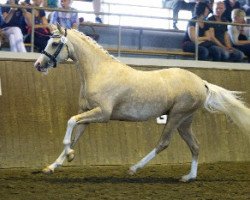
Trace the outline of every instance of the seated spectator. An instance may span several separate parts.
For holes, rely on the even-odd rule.
[[[38,50],[40,53],[46,47],[47,43],[50,38],[50,31],[48,27],[48,22],[44,10],[34,10],[34,18],[35,16],[34,23],[35,23],[34,30],[34,44],[35,46]],[[30,9],[27,11],[29,12],[28,15],[30,19],[28,25],[28,35],[25,39],[25,42],[30,42],[31,40],[32,19],[32,10]],[[43,1],[44,0],[33,0],[33,2],[32,6],[40,7]]]
[[[2,10],[0,6],[0,28],[3,22],[2,15]],[[3,35],[1,29],[0,30],[0,50],[1,48],[3,37]]]
[[[232,42],[234,47],[242,51],[248,58],[248,62],[250,62],[250,40],[248,40],[248,34],[250,33],[246,33],[246,30],[244,26],[238,26],[228,25],[228,31]],[[242,24],[246,23],[244,17],[245,19],[246,14],[243,10],[239,9],[234,9],[232,12],[232,19],[233,23],[237,23]]]
[[[3,19],[2,12],[2,8],[0,6],[0,27],[3,23]]]
[[[207,3],[199,2],[195,7],[194,15],[196,16],[191,19],[194,20],[198,20],[199,29],[198,42],[198,59],[201,60],[207,60],[209,56],[209,52],[213,52],[213,46],[215,46],[215,44],[211,41],[209,27],[207,24],[205,24],[203,20],[207,17],[210,11],[209,5]],[[190,21],[188,25],[187,30],[185,34],[183,45],[183,51],[186,52],[195,52],[195,48],[196,32],[195,30],[196,22]]]
[[[244,56],[243,52],[240,51],[232,47],[229,35],[227,31],[227,25],[223,24],[209,24],[210,29],[209,27],[211,38],[211,39],[217,46],[217,48],[214,48],[213,55],[214,60],[219,61],[240,61],[242,60]],[[224,17],[223,19],[223,14],[225,10],[225,5],[223,1],[219,0],[214,2],[213,7],[213,15],[207,19],[210,21],[221,22],[227,22],[227,21]]]
[[[175,0],[174,4],[173,5],[173,27],[174,29],[178,29],[176,25],[177,25],[178,19],[178,14],[180,10],[185,10],[193,12],[194,8],[196,4],[196,0]]]
[[[51,16],[50,22],[51,24],[55,24],[59,23],[62,27],[70,29],[70,28],[77,29],[78,29],[79,22],[78,13],[76,12],[66,12],[54,11]],[[71,11],[72,11],[76,10],[71,7],[71,5],[73,0],[61,0],[61,8]]]
[[[27,14],[24,9],[13,8],[9,7],[2,7],[3,24],[1,26],[3,34],[9,39],[11,51],[16,52],[26,52],[26,51],[23,40],[23,35],[26,34],[26,21],[28,20],[27,15]],[[9,0],[5,3],[8,4],[13,5],[18,4],[18,0]]]
[[[57,8],[58,8],[58,0],[43,0],[42,7]],[[50,24],[50,20],[52,12],[48,11],[46,12],[50,12],[49,13],[47,17],[48,24],[49,22]]]
[[[223,16],[227,21],[232,22],[231,13],[233,9],[239,8],[241,7],[239,1],[235,0],[225,0],[224,2],[225,6],[225,10],[223,14]]]
[[[44,0],[43,2],[43,6],[46,7],[53,8],[57,8],[58,6],[58,0]]]

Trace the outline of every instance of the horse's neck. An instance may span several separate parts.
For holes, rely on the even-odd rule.
[[[112,63],[117,63],[118,61],[113,58],[96,44],[95,44],[87,38],[83,38],[83,39],[76,34],[77,33],[73,33],[68,36],[73,46],[74,50],[74,55],[76,63],[76,67],[80,78],[83,90],[85,90],[92,78],[98,76],[98,74],[103,72],[103,68],[105,67],[110,68],[106,70],[111,70],[112,66],[117,66],[116,64],[112,65]]]
[[[79,65],[85,73],[89,75],[94,73],[94,74],[98,73],[99,69],[98,69],[101,65],[104,62],[112,60],[111,56],[109,55],[102,49],[96,44],[95,44],[89,39],[84,36],[82,38],[78,37],[76,37],[75,33],[74,33],[69,36],[72,44],[74,48],[74,54]]]

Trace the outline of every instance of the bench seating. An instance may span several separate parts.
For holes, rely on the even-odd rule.
[[[194,58],[195,54],[193,53],[187,52],[183,52],[180,48],[180,50],[171,50],[153,49],[155,50],[149,49],[141,49],[143,50],[137,49],[123,49],[125,48],[120,49],[120,51],[121,54],[134,55],[144,55],[161,56],[174,56],[183,57]],[[119,52],[117,48],[106,48],[107,51],[112,54],[118,54]]]
[[[119,42],[122,48],[141,49],[182,49],[182,42],[185,34],[183,31],[179,31],[163,29],[158,29],[152,28],[124,26],[119,28],[119,26],[115,25],[106,25],[102,24],[102,25],[87,23],[83,23],[79,26],[79,30],[89,36],[94,36],[98,35],[98,43],[106,48],[110,47],[112,48],[116,48]],[[118,37],[120,33],[120,38]],[[121,30],[121,33],[118,32]]]
[[[185,52],[182,51],[182,43],[184,36],[185,32],[181,31],[162,29],[149,28],[141,27],[135,27],[125,26],[121,27],[121,37],[119,40],[119,26],[115,25],[96,24],[90,23],[83,23],[79,26],[79,30],[87,35],[92,36],[98,36],[98,43],[106,49],[112,54],[118,55],[120,52],[120,55],[137,56],[143,55],[154,56],[160,56],[170,58],[186,58],[184,59],[194,58],[194,54]],[[120,51],[118,51],[117,43],[120,43]]]

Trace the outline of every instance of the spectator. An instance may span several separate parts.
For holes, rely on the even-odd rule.
[[[23,40],[23,36],[26,32],[26,21],[28,20],[27,15],[27,14],[24,9],[13,8],[7,7],[3,7],[2,10],[3,20],[2,31],[5,36],[9,39],[10,47],[11,51],[16,52],[26,52],[26,51]],[[7,4],[14,5],[18,4],[18,0],[9,0],[5,3]]]
[[[228,25],[228,31],[232,42],[234,47],[242,51],[248,58],[248,62],[250,62],[250,40],[248,40],[248,34],[250,33],[246,33],[246,30],[244,26],[238,26]],[[246,23],[244,17],[245,19],[246,14],[243,10],[239,9],[234,9],[232,12],[232,19],[233,23],[237,23],[242,24]]]
[[[64,12],[54,11],[51,16],[50,22],[51,24],[55,24],[59,23],[62,27],[70,29],[70,28],[77,29],[78,29],[79,22],[78,13],[74,12]],[[76,9],[71,8],[71,5],[73,0],[61,0],[61,8],[71,11],[73,11]]]
[[[92,2],[94,14],[95,14],[95,22],[98,23],[103,23],[101,18],[100,17],[101,4],[101,0],[83,0],[87,2]],[[81,19],[81,23],[84,22],[84,18],[82,16]]]
[[[199,29],[198,42],[199,46],[198,47],[198,59],[201,60],[207,60],[209,56],[209,52],[214,50],[213,49],[214,43],[210,41],[210,35],[209,26],[202,21],[207,17],[210,11],[209,5],[208,4],[203,2],[199,2],[195,7],[194,15],[196,16],[191,19],[194,20],[198,20]],[[195,30],[196,22],[190,21],[188,25],[187,30],[185,34],[183,45],[183,51],[186,52],[195,52],[195,48],[196,32]]]
[[[238,61],[242,60],[244,56],[243,52],[240,51],[236,49],[232,48],[229,35],[227,31],[227,25],[223,24],[210,24],[209,27],[210,32],[211,36],[211,39],[217,46],[212,53],[212,57],[217,61]],[[223,1],[219,0],[220,1],[215,1],[213,5],[213,15],[207,19],[210,21],[221,22],[226,22],[227,20],[222,16],[225,10],[225,5]]]
[[[178,21],[178,14],[180,10],[185,10],[193,12],[194,8],[196,4],[196,0],[175,0],[174,4],[173,5],[173,28],[178,30],[177,26],[176,25]]]
[[[54,8],[58,8],[58,0],[43,0],[42,6],[45,7]],[[50,23],[51,15],[52,13],[50,11],[46,11],[48,12],[47,19],[48,23]]]
[[[99,15],[100,13],[101,8],[101,4],[100,0],[93,0],[93,9],[96,17],[95,18],[95,22],[98,23],[103,23],[102,20]]]
[[[43,2],[43,6],[46,7],[53,8],[57,8],[58,6],[58,0],[44,0]]]
[[[225,12],[224,10],[223,16],[227,21],[232,22],[231,13],[233,9],[240,8],[240,4],[239,1],[235,0],[224,0],[225,8]]]
[[[2,15],[2,10],[0,6],[0,28],[3,22]],[[0,50],[1,48],[3,37],[1,29],[0,30]]]
[[[44,10],[34,10],[34,18],[35,16],[34,22],[35,26],[34,35],[34,44],[35,46],[38,50],[40,53],[46,47],[47,43],[47,42],[50,38],[50,31],[48,27],[48,22]],[[31,23],[28,24],[29,28],[28,29],[29,35],[26,37],[25,42],[30,42],[31,40],[31,36],[32,20],[32,13],[31,15],[32,10],[30,9],[28,15],[30,19],[29,21],[31,22]],[[43,1],[44,0],[33,0],[33,2],[32,6],[40,7]]]
[[[3,39],[3,35],[1,29],[0,30],[0,50],[1,48]]]
[[[3,23],[3,19],[2,12],[2,8],[0,6],[0,27]]]

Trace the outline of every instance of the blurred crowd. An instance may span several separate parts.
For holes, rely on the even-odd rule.
[[[199,1],[195,3],[193,13],[193,17],[188,24],[185,34],[185,37],[183,43],[183,51],[188,52],[195,52],[196,48],[196,44],[198,44],[198,59],[201,60],[226,61],[234,62],[238,62],[242,61],[246,56],[250,63],[250,51],[249,28],[243,25],[247,23],[246,18],[247,13],[249,13],[249,8],[246,6],[241,7],[240,3],[236,0],[216,0],[214,1]],[[228,22],[237,23],[237,25],[227,25]],[[196,37],[196,22],[198,25],[198,34]],[[210,23],[212,22],[218,22],[216,23]]]
[[[188,24],[183,41],[183,52],[195,52],[197,48],[196,44],[198,44],[198,60],[229,61],[238,62],[247,57],[250,63],[250,39],[248,27],[243,25],[247,23],[246,16],[250,16],[250,0],[246,0],[244,4],[236,0],[173,0],[173,29],[177,29],[178,17],[179,10],[187,10],[191,11],[193,16]],[[34,9],[34,45],[39,53],[45,48],[51,34],[48,24],[59,24],[63,27],[68,28],[78,29],[79,23],[84,22],[83,18],[79,19],[78,14],[72,6],[72,0],[40,0],[26,0],[22,1],[16,0],[7,0],[6,5],[10,5],[0,7],[0,37],[9,40],[10,50],[14,52],[26,52],[25,43],[31,43],[32,21],[32,6],[37,7],[61,8],[71,12],[53,11],[48,14],[42,9]],[[100,0],[85,1],[92,2],[95,16],[95,23],[103,23],[100,16],[101,4]],[[237,23],[237,25],[227,25],[225,22]],[[198,24],[198,36],[196,33],[196,24]],[[22,8],[14,7],[21,4]]]
[[[56,0],[32,0],[30,3],[30,0],[18,1],[20,0],[7,0],[5,4],[9,7],[0,6],[0,47],[2,38],[6,38],[9,40],[10,50],[13,52],[26,52],[25,43],[31,43],[32,11],[31,6],[40,7],[61,8],[65,10],[69,10],[70,12],[54,11],[46,15],[45,10],[41,9],[34,9],[34,45],[39,53],[45,48],[48,40],[49,40],[51,34],[48,24],[55,24],[59,23],[62,27],[69,28],[78,29],[79,21],[78,12],[72,12],[76,10],[71,7],[73,0],[60,0],[60,3]],[[102,23],[102,20],[99,15],[101,7],[100,0],[91,0],[93,1],[85,0],[93,3],[93,9],[95,16],[95,23]],[[21,5],[22,8],[13,7],[16,5]]]

